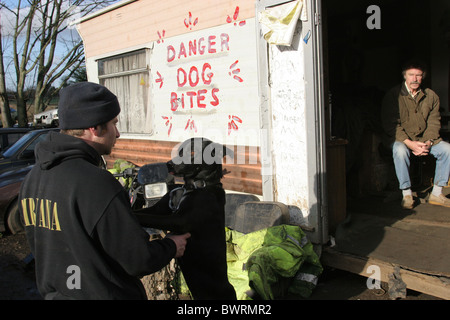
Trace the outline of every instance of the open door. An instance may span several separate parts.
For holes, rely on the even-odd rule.
[[[296,16],[288,14],[283,18],[295,22],[291,42],[287,45],[281,42],[272,41],[261,22],[258,24],[258,60],[260,100],[261,128],[266,138],[261,151],[263,168],[265,163],[270,164],[263,176],[263,190],[264,200],[279,201],[289,206],[291,213],[291,220],[308,227],[310,240],[315,243],[326,243],[328,239],[326,178],[326,132],[325,127],[327,98],[325,100],[322,62],[320,14],[320,1],[312,0],[295,1],[275,0],[259,0],[257,4],[256,13],[257,19],[272,14],[271,10],[282,11],[286,8],[294,8],[301,3],[301,12]]]

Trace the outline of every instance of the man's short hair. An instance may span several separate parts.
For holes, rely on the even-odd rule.
[[[80,137],[83,136],[85,129],[60,129],[61,133],[72,136],[76,137]],[[101,130],[106,130],[107,128],[107,124],[105,123],[104,123],[97,125],[101,127]]]

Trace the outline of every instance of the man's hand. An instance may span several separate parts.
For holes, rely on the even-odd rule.
[[[175,258],[179,258],[179,257],[183,256],[186,246],[187,240],[191,235],[190,233],[187,233],[180,235],[169,234],[165,237],[169,238],[175,242],[177,250],[176,253]]]
[[[428,155],[431,147],[431,144],[418,141],[412,141],[408,139],[404,141],[405,145],[409,148],[414,155],[419,156],[424,156]]]

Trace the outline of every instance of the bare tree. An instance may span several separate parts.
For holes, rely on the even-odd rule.
[[[2,123],[4,127],[11,127],[13,124],[13,122],[10,111],[8,95],[7,94],[5,75],[4,67],[3,62],[3,54],[2,41],[0,41],[0,98],[2,103],[1,104],[0,109],[2,116]],[[1,40],[2,33],[1,24],[0,27],[0,38]]]
[[[82,41],[77,34],[72,38],[67,38],[69,23],[74,17],[80,17],[102,7],[117,1],[117,0],[38,0],[29,0],[23,1],[19,0],[16,8],[11,8],[0,2],[0,9],[8,10],[15,18],[13,29],[12,58],[14,63],[16,82],[16,94],[18,123],[21,127],[27,125],[27,108],[26,83],[32,77],[35,94],[33,103],[35,113],[42,112],[53,97],[58,94],[59,90],[84,61],[84,53]],[[4,67],[5,63],[3,54],[0,61],[0,95],[3,101],[7,101],[6,86],[2,87],[1,81],[5,76]],[[11,126],[7,119],[2,116],[3,126]],[[2,113],[6,107],[7,102],[3,104]],[[58,47],[60,56],[56,58]],[[9,113],[9,108],[4,112]]]
[[[17,109],[17,114],[19,126],[24,127],[27,123],[26,101],[24,93],[26,76],[35,68],[27,68],[28,61],[30,61],[34,46],[35,41],[31,40],[32,27],[37,5],[33,5],[23,19],[21,19],[21,1],[19,0],[15,24],[16,27],[14,31],[13,42],[13,59],[16,73],[17,85],[16,97]],[[21,52],[18,44],[19,36],[22,32],[25,32],[24,43]]]

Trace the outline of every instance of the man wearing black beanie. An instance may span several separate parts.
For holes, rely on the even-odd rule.
[[[22,213],[27,239],[35,259],[37,287],[44,299],[146,299],[146,293],[139,278],[159,270],[174,258],[183,255],[188,235],[169,235],[164,239],[149,242],[147,233],[143,230],[132,213],[127,193],[116,179],[107,171],[101,168],[101,155],[109,154],[116,140],[120,135],[116,126],[120,109],[117,97],[105,87],[91,82],[82,82],[70,86],[61,90],[58,110],[61,133],[50,132],[45,140],[35,146],[36,164],[23,182],[19,196],[19,209]]]

